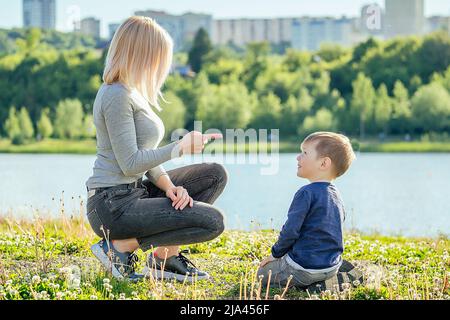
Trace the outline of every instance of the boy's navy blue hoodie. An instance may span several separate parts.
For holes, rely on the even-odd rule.
[[[333,183],[322,182],[312,183],[302,188],[296,193],[288,213],[288,218],[282,229],[278,241],[272,248],[272,255],[276,258],[282,258],[287,253],[292,260],[305,269],[326,269],[335,266],[340,263],[343,250],[343,244],[342,227],[345,216],[345,211],[343,203],[336,187]]]

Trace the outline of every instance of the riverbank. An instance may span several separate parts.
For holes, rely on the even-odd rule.
[[[251,232],[227,231],[212,242],[187,246],[191,253],[189,257],[197,266],[208,271],[215,282],[204,281],[193,284],[148,280],[137,284],[111,279],[93,257],[89,250],[90,245],[98,240],[81,214],[70,218],[63,216],[59,219],[39,219],[25,221],[4,218],[0,219],[0,299],[189,299],[325,299],[450,299],[449,279],[450,275],[450,240],[445,238],[433,239],[414,239],[398,237],[370,236],[354,233],[345,235],[345,259],[351,261],[362,268],[367,279],[365,285],[336,292],[325,292],[317,295],[294,289],[260,287],[255,275],[260,260],[269,253],[270,247],[277,237],[277,232],[272,230]],[[144,261],[145,255],[139,250],[140,261]]]
[[[12,145],[9,140],[4,139],[0,141],[0,153],[47,154],[96,154],[96,140],[91,140],[71,141],[51,139],[18,146]],[[383,143],[371,141],[369,142],[355,143],[354,149],[361,152],[374,153],[450,153],[450,142],[390,142]],[[249,153],[258,151],[258,144],[237,144],[233,147],[224,146],[225,152]],[[279,145],[279,153],[295,153],[299,151],[299,143],[296,141],[281,141]],[[266,150],[271,151],[270,144],[266,145],[262,144],[260,146],[261,150]],[[215,148],[213,144],[206,147],[205,151]]]

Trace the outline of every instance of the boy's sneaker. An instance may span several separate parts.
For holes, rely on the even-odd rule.
[[[188,281],[211,279],[211,277],[205,272],[198,270],[196,266],[187,258],[183,255],[189,252],[186,250],[180,252],[177,256],[173,256],[165,260],[155,256],[151,253],[148,257],[147,264],[144,268],[143,275],[147,277],[151,275],[156,279],[174,279],[181,282]]]
[[[127,252],[123,253],[120,252],[115,249],[111,241],[101,240],[99,242],[91,246],[91,250],[92,252],[107,270],[111,272],[114,277],[118,279],[126,279],[134,281],[140,280],[143,276],[135,273],[135,267],[138,261],[138,258],[136,254]]]

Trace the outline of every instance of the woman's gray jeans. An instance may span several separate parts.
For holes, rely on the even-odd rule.
[[[224,216],[221,210],[212,205],[223,191],[226,185],[228,175],[223,165],[212,163],[205,163],[182,167],[167,172],[175,186],[183,186],[194,200],[194,204],[192,208],[188,206],[181,211],[173,209],[171,200],[165,196],[165,192],[159,189],[147,179],[143,181],[140,187],[121,190],[113,190],[107,189],[89,198],[87,202],[87,214],[89,222],[94,231],[99,237],[112,240],[137,239],[142,250],[147,251],[154,247],[184,245],[205,242],[217,238],[224,230]]]

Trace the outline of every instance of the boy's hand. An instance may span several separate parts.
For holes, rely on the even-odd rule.
[[[268,263],[278,260],[271,255],[270,256],[266,258],[261,261],[260,266],[261,268],[268,264]]]

